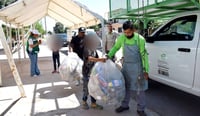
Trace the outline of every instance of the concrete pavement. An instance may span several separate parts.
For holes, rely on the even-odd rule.
[[[29,59],[25,59],[19,60],[15,59],[17,67],[23,83],[26,94],[26,98],[20,98],[20,93],[17,87],[7,61],[6,59],[1,59],[0,61],[2,69],[2,78],[3,85],[0,89],[0,116],[119,116],[137,116],[136,109],[136,104],[134,100],[131,100],[130,105],[130,110],[124,112],[120,114],[116,114],[114,110],[116,106],[109,105],[102,102],[98,100],[98,103],[104,105],[104,110],[101,111],[92,109],[86,110],[81,109],[82,86],[82,85],[76,87],[74,83],[70,84],[62,80],[59,74],[52,74],[53,66],[52,62],[51,53],[45,46],[41,46],[41,51],[39,54],[39,67],[41,71],[41,75],[38,77],[30,77],[29,70],[30,62],[29,64]],[[149,116],[160,116],[156,113],[147,108],[146,111]],[[65,55],[61,53],[61,62],[63,58],[64,60]]]

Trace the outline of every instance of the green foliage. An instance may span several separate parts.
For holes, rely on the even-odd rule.
[[[147,26],[149,27],[147,28],[156,29],[161,26],[164,22],[164,20],[151,20],[149,21]]]
[[[52,35],[52,32],[50,31],[46,32],[50,35]]]
[[[96,26],[90,26],[89,29],[94,29],[95,31],[99,30],[99,29],[98,25],[94,25]]]
[[[45,33],[45,31],[41,23],[39,21],[34,24],[35,25],[35,29],[37,29],[41,34],[42,35],[46,34]]]
[[[53,29],[55,33],[64,33],[66,29],[65,29],[63,24],[59,22],[58,21],[55,25],[55,27]]]
[[[10,35],[9,30],[10,32],[10,27],[8,27],[8,31],[7,33],[6,25],[2,25],[3,30],[6,37],[6,39],[8,39],[7,35],[10,36],[9,33]],[[16,39],[17,31],[17,29],[15,28],[11,28],[11,32],[12,38]],[[21,34],[22,33],[19,29],[19,34]]]

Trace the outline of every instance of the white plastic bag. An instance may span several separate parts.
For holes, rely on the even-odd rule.
[[[61,64],[59,68],[59,70],[62,80],[64,80],[70,82],[74,81],[78,79],[82,78],[82,68],[83,62],[78,56],[76,53],[71,52],[67,54],[69,55],[65,57]]]
[[[95,65],[92,70],[88,85],[89,94],[98,100],[101,100],[109,104],[113,104],[115,105],[119,103],[123,100],[125,93],[125,87],[124,78],[121,72],[111,60],[107,60],[106,63],[98,62]]]

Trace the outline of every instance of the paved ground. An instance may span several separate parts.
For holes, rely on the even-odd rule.
[[[104,110],[101,111],[89,109],[90,110],[82,110],[80,106],[81,99],[82,93],[82,85],[76,87],[72,82],[72,84],[62,81],[59,74],[51,74],[52,69],[53,69],[51,57],[51,52],[47,49],[45,49],[45,46],[41,46],[41,51],[39,55],[39,65],[41,72],[41,76],[34,78],[29,76],[29,59],[15,60],[19,72],[23,83],[26,94],[26,98],[20,98],[20,93],[11,73],[7,60],[1,59],[0,61],[2,69],[2,78],[3,85],[0,89],[0,116],[41,116],[115,116],[119,115],[124,116],[137,116],[136,111],[136,104],[133,99],[130,104],[131,109],[121,114],[116,114],[113,109],[117,106],[107,105],[98,100],[98,102],[104,106]],[[146,111],[149,116],[158,116],[160,115],[147,108]],[[61,61],[65,56],[63,53],[61,56]]]
[[[157,112],[162,116],[200,116],[199,113],[200,113],[199,108],[200,104],[200,100],[198,96],[195,96],[191,94],[186,93],[177,89],[170,87],[154,81],[150,81],[149,84],[149,88],[147,92],[146,91],[147,101],[147,107],[152,108],[150,109]]]

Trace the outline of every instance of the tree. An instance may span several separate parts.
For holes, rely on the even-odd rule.
[[[53,29],[55,33],[66,33],[67,29],[68,28],[64,27],[64,25],[62,23],[58,22],[55,24],[55,27]]]
[[[52,35],[52,32],[50,31],[46,32],[50,35]]]
[[[35,25],[35,29],[37,29],[43,36],[45,33],[45,31],[41,23],[39,21],[34,24]]]

